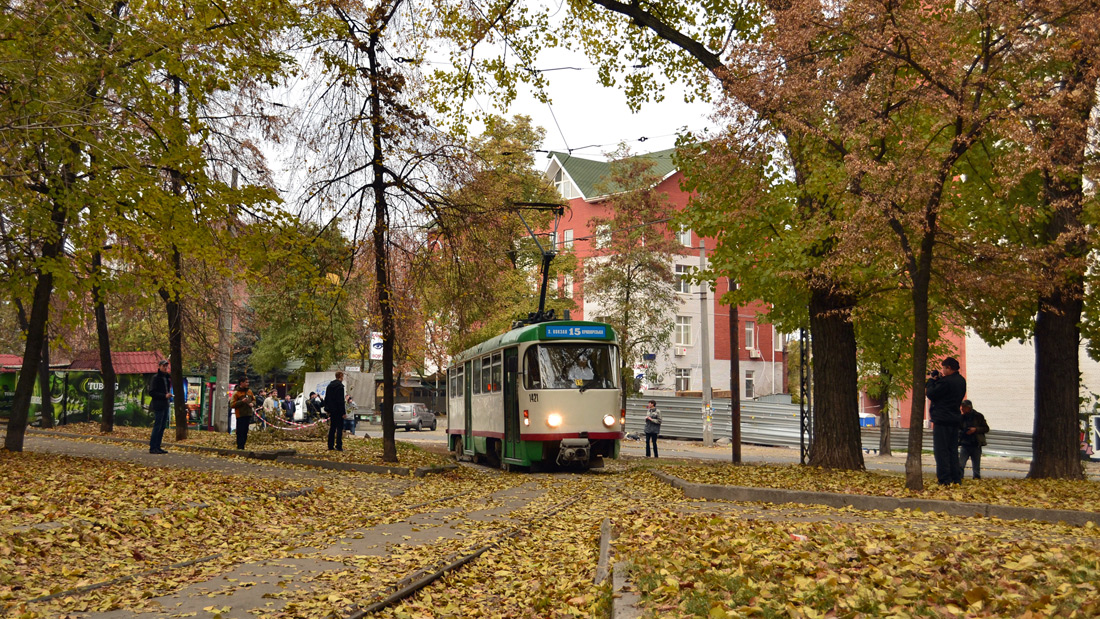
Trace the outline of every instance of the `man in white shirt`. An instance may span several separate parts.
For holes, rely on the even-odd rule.
[[[595,379],[594,372],[590,365],[587,356],[582,356],[578,359],[578,363],[570,368],[568,378],[572,381],[582,381]]]

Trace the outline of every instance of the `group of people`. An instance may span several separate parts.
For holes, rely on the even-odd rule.
[[[230,409],[236,418],[236,439],[237,449],[243,450],[246,444],[249,427],[252,423],[259,406],[264,412],[264,419],[273,420],[276,411],[280,411],[289,420],[293,420],[297,406],[289,394],[280,401],[275,390],[254,392],[249,388],[249,381],[246,375],[240,379],[230,396]],[[306,403],[308,419],[320,418],[324,412],[329,417],[328,450],[343,451],[342,438],[346,427],[345,418],[349,404],[353,406],[350,396],[346,396],[343,382],[344,372],[336,372],[335,379],[328,384],[323,401],[314,391],[310,393]],[[171,385],[168,360],[161,360],[158,365],[158,370],[151,380],[149,391],[151,400],[150,407],[154,420],[149,446],[149,454],[164,454],[168,452],[162,448],[163,435],[168,423]]]
[[[936,464],[937,481],[942,485],[961,484],[966,463],[971,462],[974,479],[980,479],[981,448],[986,442],[985,436],[990,430],[984,415],[974,409],[971,401],[966,398],[966,380],[959,372],[960,364],[954,357],[947,357],[941,363],[941,369],[932,371],[925,386],[926,396],[931,402],[929,415],[933,426],[933,451]]]
[[[307,418],[319,418],[323,412],[327,414],[330,424],[328,435],[328,450],[343,451],[342,441],[349,398],[345,396],[343,382],[344,372],[335,372],[335,379],[327,385],[324,400],[320,398],[316,392],[311,392],[305,404],[307,409]],[[230,399],[230,406],[237,420],[236,429],[237,449],[244,449],[255,406],[258,399],[249,388],[247,377],[242,377]],[[296,405],[288,394],[280,405],[275,399],[274,392],[266,394],[262,389],[258,395],[266,414],[271,415],[279,406],[289,419],[293,419]]]

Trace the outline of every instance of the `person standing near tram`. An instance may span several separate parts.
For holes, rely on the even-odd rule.
[[[650,400],[647,404],[647,413],[645,421],[646,458],[650,457],[650,444],[652,443],[653,458],[658,458],[657,440],[660,430],[662,419],[660,412],[657,408],[655,400]]]

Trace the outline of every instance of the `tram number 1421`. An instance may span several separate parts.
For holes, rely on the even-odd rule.
[[[460,353],[448,370],[448,441],[452,452],[506,468],[521,467],[534,468],[549,465],[584,467],[601,467],[605,458],[618,458],[626,412],[621,409],[620,351],[616,333],[608,324],[565,320],[521,326]]]

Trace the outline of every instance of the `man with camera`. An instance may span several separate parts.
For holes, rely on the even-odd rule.
[[[926,385],[926,396],[931,402],[929,415],[933,425],[933,448],[938,482],[942,485],[961,484],[962,474],[958,449],[961,419],[960,406],[966,394],[966,380],[959,372],[960,364],[954,357],[947,357],[941,363],[941,371],[932,370]]]

